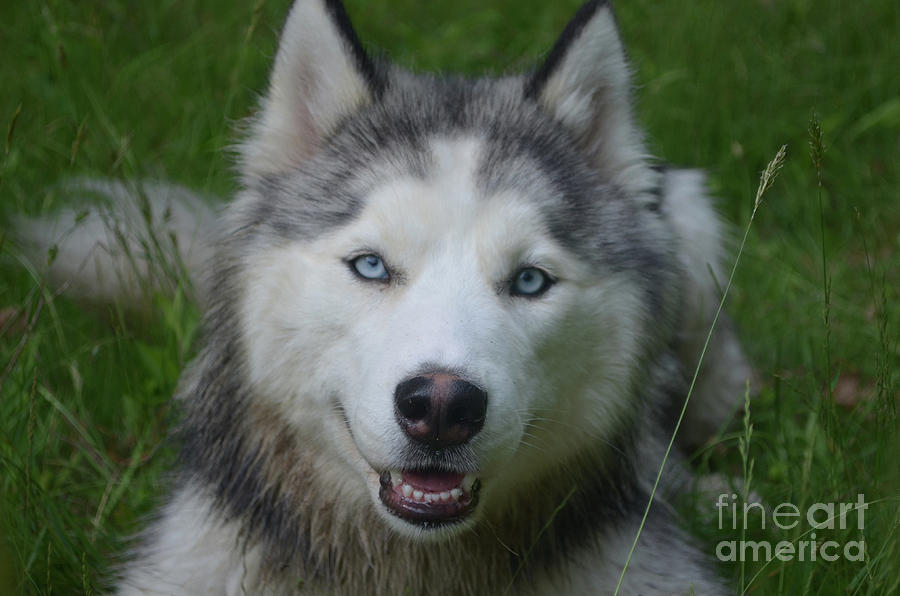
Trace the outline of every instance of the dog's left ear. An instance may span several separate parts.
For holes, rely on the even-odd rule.
[[[365,52],[353,28],[340,0],[296,0],[283,29],[268,90],[263,100],[260,112],[252,124],[249,138],[240,147],[243,175],[263,175],[289,170],[317,153],[323,142],[344,120],[378,98],[386,84],[383,74]]]
[[[570,130],[598,168],[625,187],[640,187],[640,172],[644,167],[644,152],[641,134],[635,125],[631,105],[631,72],[610,5],[605,0],[592,0],[581,7],[568,24],[541,67],[525,81],[525,96],[535,101]]]

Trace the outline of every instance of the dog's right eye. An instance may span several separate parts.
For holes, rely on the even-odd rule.
[[[381,281],[388,281],[390,276],[382,258],[374,254],[365,254],[352,259],[350,262],[351,269],[360,277],[366,280]]]

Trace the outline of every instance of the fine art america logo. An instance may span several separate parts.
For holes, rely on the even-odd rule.
[[[842,556],[849,561],[865,561],[865,542],[862,538],[841,543],[835,540],[817,540],[816,530],[844,530],[854,527],[860,531],[864,529],[865,511],[868,507],[863,494],[858,494],[856,503],[814,503],[804,511],[792,503],[782,503],[771,509],[771,515],[760,502],[744,502],[739,505],[737,495],[720,494],[716,503],[719,530],[746,530],[751,529],[788,531],[800,527],[800,539],[795,541],[739,540],[723,540],[716,545],[716,557],[722,561],[770,561],[774,558],[783,561],[797,560],[802,561],[834,561]],[[767,527],[767,516],[771,521]]]

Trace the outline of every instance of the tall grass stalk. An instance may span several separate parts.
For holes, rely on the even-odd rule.
[[[748,503],[750,495],[750,488],[752,480],[754,461],[749,455],[749,451],[753,432],[753,426],[750,420],[750,387],[748,381],[745,389],[744,404],[743,433],[739,438],[739,451],[741,456],[743,477],[742,490],[742,503]],[[741,557],[740,566],[740,594],[745,594],[747,587],[745,580],[745,574],[746,562],[744,557]],[[746,520],[741,527],[741,545],[746,539]]]
[[[828,272],[828,254],[826,238],[825,213],[823,193],[824,188],[822,162],[826,150],[821,127],[817,114],[813,113],[808,128],[809,155],[816,175],[816,189],[819,221],[821,268],[823,300],[822,311],[823,335],[823,368],[824,388],[819,413],[830,438],[837,443],[842,457],[844,452],[843,435],[839,428],[834,393],[839,376],[839,370],[833,370],[831,342],[832,325],[831,320],[832,297],[831,278]]]
[[[754,220],[765,194],[772,186],[785,161],[787,149],[787,145],[782,145],[774,157],[768,164],[761,174],[751,214],[745,230],[727,282],[709,330],[706,337],[683,404],[657,473],[653,486],[638,529],[619,577],[614,596],[618,596],[620,592],[624,578],[650,510],[660,481],[677,434],[682,422],[693,391],[713,333],[715,329],[734,279],[739,264]]]

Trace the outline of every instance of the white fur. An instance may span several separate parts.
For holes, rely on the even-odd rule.
[[[192,486],[187,486],[174,495],[161,513],[161,522],[140,552],[140,564],[130,566],[127,573],[120,581],[118,592],[121,596],[157,596],[180,594],[220,594],[225,596],[261,593],[259,587],[260,547],[243,551],[239,525],[225,520],[211,505],[211,498]]]

